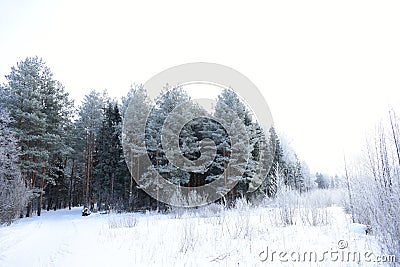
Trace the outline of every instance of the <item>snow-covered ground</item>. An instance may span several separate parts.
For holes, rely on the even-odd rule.
[[[287,226],[280,225],[276,218],[276,208],[242,206],[232,210],[222,210],[216,205],[206,209],[202,208],[188,212],[180,209],[168,214],[147,213],[123,214],[93,214],[87,217],[81,217],[81,208],[46,212],[40,217],[22,219],[7,227],[0,227],[0,266],[10,267],[25,266],[272,266],[377,266],[377,263],[368,263],[362,258],[359,264],[340,260],[343,252],[360,252],[362,256],[370,251],[378,255],[380,251],[373,235],[365,235],[363,225],[351,224],[348,217],[340,206],[327,208],[328,223],[320,226],[309,226],[302,224]],[[318,257],[317,262],[308,262],[313,252]],[[293,260],[301,260],[306,255],[306,262],[298,263]],[[333,262],[330,257],[336,255],[339,259]],[[319,262],[324,257],[325,261]]]

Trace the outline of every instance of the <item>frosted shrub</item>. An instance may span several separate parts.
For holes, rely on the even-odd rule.
[[[177,219],[182,218],[187,212],[187,208],[181,207],[169,206],[169,211],[172,218]]]
[[[229,219],[225,221],[226,223],[227,230],[231,238],[236,239],[246,239],[250,237],[251,233],[250,218],[249,214],[235,214],[227,218]]]
[[[124,217],[115,216],[111,215],[108,219],[108,225],[110,229],[123,228],[132,228],[136,226],[138,222],[138,220],[136,217],[132,216],[122,216]]]
[[[393,112],[395,111],[390,111],[388,125],[380,124],[373,137],[367,142],[365,153],[356,164],[349,168],[348,174],[349,180],[348,208],[352,215],[355,222],[361,223],[369,226],[372,232],[380,241],[382,249],[388,254],[396,255],[400,255],[400,157],[400,117]]]
[[[326,225],[329,223],[328,212],[328,210],[327,209],[322,207],[322,208],[311,207],[310,209],[309,207],[309,212],[311,216],[308,216],[308,224],[313,226]]]
[[[11,224],[12,222],[25,206],[28,200],[28,192],[20,172],[18,165],[18,156],[19,152],[17,142],[16,133],[8,126],[12,121],[8,113],[0,105],[0,225],[4,223],[7,224]]]
[[[4,223],[8,225],[12,223],[16,216],[23,208],[26,204],[27,200],[27,191],[23,183],[22,179],[18,178],[14,180],[9,181],[0,176],[0,225]]]
[[[291,225],[295,224],[295,215],[296,211],[298,208],[299,197],[299,193],[285,186],[283,186],[278,192],[275,199],[278,211],[279,219],[281,224],[285,225]]]
[[[383,249],[389,254],[394,254],[398,255],[400,251],[400,227],[398,222],[400,221],[400,188],[397,181],[393,183],[392,188],[377,185],[380,182],[375,182],[372,177],[364,176],[358,178],[357,181],[359,181],[353,191],[353,208],[356,222],[370,226],[372,232],[380,241]],[[372,191],[375,193],[366,193]],[[364,182],[360,181],[363,178]]]
[[[185,255],[188,251],[192,251],[194,250],[199,238],[199,235],[197,231],[195,223],[190,219],[186,219],[184,220],[183,221],[183,225],[181,233],[181,240],[180,238],[181,243],[180,248],[180,252],[184,253]]]
[[[270,206],[272,205],[276,207],[275,212],[271,214],[272,223],[277,226],[284,225],[292,225],[302,223],[303,225],[314,226],[326,225],[330,223],[330,217],[328,207],[341,203],[340,199],[344,194],[339,190],[321,190],[319,189],[310,191],[302,194],[283,185],[279,190],[274,200],[266,202]]]
[[[331,217],[328,208],[336,205],[340,206],[343,202],[344,196],[342,189],[324,189],[322,190],[314,190],[310,192],[303,195],[304,203],[304,207],[309,210],[310,216],[307,216],[308,224],[313,226],[324,225],[328,225],[331,221]]]
[[[173,205],[169,205],[168,209],[172,217],[176,219],[181,217],[188,212],[188,209],[182,206],[188,205],[187,204],[184,199],[182,193],[179,191],[178,191],[174,193],[171,198],[170,201]]]
[[[239,198],[235,200],[234,208],[237,210],[242,211],[249,211],[252,206],[252,204],[245,198]]]
[[[221,215],[224,211],[225,207],[221,204],[216,203],[212,203],[207,205],[199,207],[198,210],[199,216],[204,218],[217,216],[221,216]]]
[[[191,191],[188,193],[183,190],[181,191],[179,190],[173,193],[172,192],[172,196],[169,201],[171,204],[171,208],[176,207],[194,207],[202,205],[208,202],[207,196],[198,194],[195,190]]]
[[[299,215],[303,225],[317,226],[322,225],[327,225],[329,222],[328,212],[327,207],[332,205],[331,199],[326,197],[325,191],[328,192],[328,190],[315,190],[310,192],[306,193],[301,196],[301,204],[299,208]]]

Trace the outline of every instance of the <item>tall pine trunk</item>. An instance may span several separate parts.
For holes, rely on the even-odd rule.
[[[40,192],[39,201],[37,209],[37,215],[40,216],[41,216],[41,211],[43,200],[43,194],[45,179],[45,168],[42,168],[42,175],[40,183]]]
[[[71,174],[69,184],[69,194],[68,207],[70,211],[72,207],[72,203],[73,199],[72,201],[73,191],[73,185],[74,173],[75,161],[76,160],[72,159]]]

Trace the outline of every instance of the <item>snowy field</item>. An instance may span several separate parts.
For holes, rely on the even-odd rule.
[[[81,217],[81,208],[48,212],[44,212],[41,217],[25,218],[7,227],[0,227],[0,266],[12,267],[17,266],[383,266],[375,262],[375,255],[379,255],[379,247],[373,235],[366,235],[363,225],[351,224],[349,218],[341,207],[335,206],[322,209],[316,216],[320,216],[319,221],[315,218],[305,218],[297,210],[293,216],[293,225],[285,225],[282,220],[283,215],[278,207],[253,207],[240,202],[235,209],[224,210],[218,205],[191,210],[178,209],[168,214],[151,213],[119,214],[106,214],[94,213],[87,217]],[[352,255],[349,262],[342,252],[351,253],[360,252],[361,256],[370,252],[370,264],[362,257],[360,263],[353,263]],[[320,225],[313,226],[313,222]]]

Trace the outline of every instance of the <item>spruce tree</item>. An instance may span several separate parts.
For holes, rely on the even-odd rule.
[[[122,210],[127,208],[127,202],[129,194],[129,172],[123,158],[123,154],[121,140],[121,126],[122,120],[117,103],[109,102],[104,109],[103,121],[96,140],[96,146],[94,158],[94,191],[96,195],[97,204],[101,209],[101,204],[105,204],[105,208],[118,209]]]
[[[273,197],[276,195],[278,187],[278,179],[282,174],[286,168],[286,164],[283,158],[283,153],[281,145],[277,134],[276,133],[275,128],[272,127],[269,131],[270,135],[269,136],[269,146],[274,148],[273,161],[269,172],[265,180],[265,186],[266,192],[265,192],[268,197]]]

